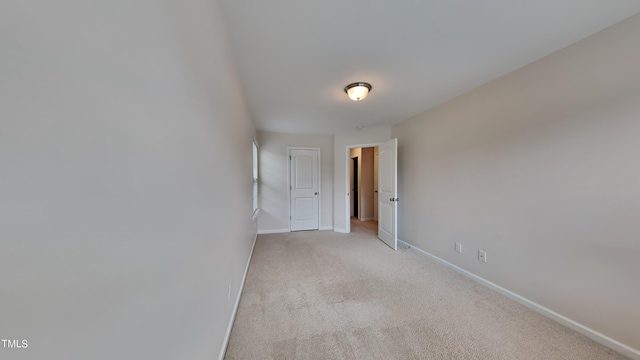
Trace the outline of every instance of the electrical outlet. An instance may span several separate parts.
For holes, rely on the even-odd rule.
[[[487,262],[487,256],[486,252],[482,250],[478,250],[478,260],[485,263]]]
[[[455,242],[455,252],[460,253],[462,253],[462,244],[458,242]]]
[[[228,288],[228,299],[230,302],[231,298],[231,291],[232,281],[229,281]]]

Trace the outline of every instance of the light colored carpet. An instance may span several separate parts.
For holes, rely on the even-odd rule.
[[[329,231],[298,232],[285,234],[260,235],[257,241],[225,359],[519,359],[625,359],[625,357],[494,292],[411,250],[401,249],[395,252],[377,239],[370,227],[359,225],[357,220],[353,222],[351,234],[339,234]]]

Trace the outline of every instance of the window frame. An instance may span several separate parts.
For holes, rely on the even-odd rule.
[[[259,203],[259,146],[257,140],[253,138],[252,145],[252,166],[253,188],[252,192],[253,204],[253,219],[256,219],[260,210]]]

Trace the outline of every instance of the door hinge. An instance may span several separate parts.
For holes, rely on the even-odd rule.
[[[290,215],[290,220],[292,220],[292,217]]]
[[[292,160],[292,156],[290,154],[289,159]]]
[[[290,190],[292,190],[292,186],[290,186]]]

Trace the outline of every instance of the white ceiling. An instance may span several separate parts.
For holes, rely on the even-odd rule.
[[[441,103],[599,31],[640,11],[640,0],[342,0],[305,1],[301,0],[221,0],[232,48],[253,118],[259,130],[289,133],[331,134],[361,126],[391,124],[407,119]],[[355,80],[370,82],[373,88],[368,98],[359,102],[349,100],[342,88]]]

